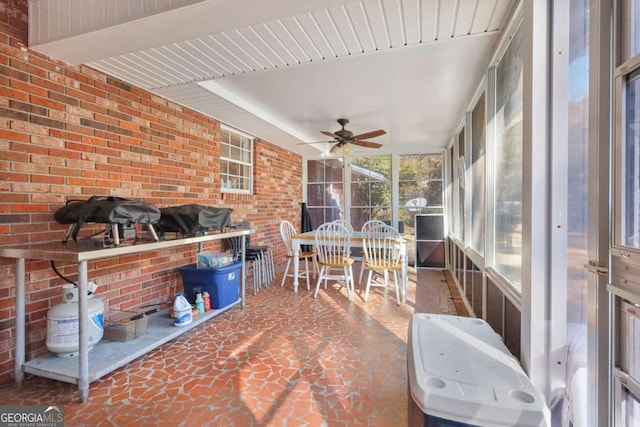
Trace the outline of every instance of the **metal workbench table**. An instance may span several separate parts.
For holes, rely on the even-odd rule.
[[[69,241],[65,243],[55,242],[0,247],[0,257],[16,259],[16,342],[14,375],[17,383],[22,383],[25,373],[77,384],[81,401],[86,401],[89,393],[89,383],[112,371],[228,309],[213,310],[198,318],[189,326],[178,328],[171,326],[165,329],[159,322],[161,313],[150,316],[149,332],[138,339],[136,344],[112,342],[99,342],[90,352],[95,355],[91,361],[94,366],[90,370],[89,339],[89,326],[87,285],[88,262],[96,260],[146,252],[193,244],[198,244],[201,252],[204,243],[236,237],[242,237],[242,263],[241,294],[239,300],[233,304],[241,303],[241,307],[245,308],[245,284],[246,270],[244,255],[246,247],[246,236],[254,233],[254,230],[238,230],[193,237],[131,244],[105,248],[101,240],[85,239],[77,242]],[[26,345],[25,310],[25,263],[26,259],[37,260],[72,262],[78,264],[78,277],[77,281],[79,297],[78,313],[79,317],[79,357],[60,357],[49,355],[25,362]]]

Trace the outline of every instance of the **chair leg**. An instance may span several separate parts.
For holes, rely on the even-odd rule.
[[[361,264],[360,271],[359,280],[358,282],[361,287],[362,284],[363,274],[366,267],[364,260],[363,260]]]
[[[315,291],[314,294],[314,299],[317,298],[317,297],[321,282],[322,282],[323,276],[325,270],[325,266],[322,266],[320,269],[320,273],[319,273]],[[325,289],[326,287],[326,278],[325,280]]]
[[[347,292],[348,300],[351,301],[352,297],[351,298],[350,280],[347,266],[343,267],[343,272],[345,280],[346,288]]]
[[[371,282],[373,274],[373,270],[370,269],[368,273],[367,283],[365,293],[364,301],[367,302],[370,289]]]
[[[310,285],[309,278],[310,274],[309,273],[308,258],[306,258],[304,259],[305,263],[305,269],[306,273],[305,273],[307,288],[307,290],[310,290]]]
[[[287,278],[288,273],[291,262],[291,258],[288,258],[287,264],[285,270],[282,281],[281,286],[282,287],[284,286],[286,278]]]
[[[399,282],[397,273],[394,269],[393,274],[395,286],[396,296],[398,305],[400,305],[400,282]]]

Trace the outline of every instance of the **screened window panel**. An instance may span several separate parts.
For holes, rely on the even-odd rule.
[[[521,282],[522,238],[522,202],[523,110],[523,78],[522,61],[523,31],[521,26],[513,36],[507,49],[496,68],[496,110],[493,117],[496,134],[495,143],[495,175],[494,190],[495,204],[494,267],[519,290]]]
[[[485,158],[486,132],[485,95],[483,94],[478,101],[472,112],[471,123],[471,222],[471,238],[470,245],[480,254],[484,254],[485,238]]]
[[[566,141],[567,165],[566,177],[567,183],[567,306],[567,339],[568,343],[566,380],[569,384],[577,369],[587,365],[587,341],[588,271],[583,267],[588,257],[588,175],[589,91],[589,0],[570,0],[571,10],[569,24],[569,71],[571,78],[568,82],[569,99],[568,110],[568,137]]]
[[[636,70],[628,76],[625,86],[624,124],[623,122],[624,132],[622,166],[622,200],[620,228],[620,235],[616,240],[623,245],[640,249],[640,70]]]
[[[465,217],[466,213],[465,204],[466,178],[466,170],[461,170],[459,166],[461,164],[459,160],[464,158],[466,166],[465,151],[465,129],[463,128],[458,136],[458,157],[456,163],[456,171],[458,178],[458,195],[457,224],[458,236],[462,241],[466,243],[465,236]]]
[[[307,161],[308,178],[307,189],[307,207],[311,220],[312,229],[316,229],[321,224],[343,218],[344,214],[343,169],[343,162],[339,159],[321,159]]]
[[[399,160],[398,207],[399,220],[404,223],[405,234],[414,234],[415,216],[419,214],[443,212],[443,154],[416,154],[414,155],[402,155]]]
[[[369,156],[367,157],[355,157],[351,159],[351,199],[350,222],[354,229],[359,229],[367,221],[371,219],[385,219],[390,220],[391,202],[391,156]],[[389,215],[385,218],[380,217],[384,215]]]

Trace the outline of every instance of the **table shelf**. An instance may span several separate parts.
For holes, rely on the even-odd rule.
[[[190,325],[180,326],[174,326],[168,309],[162,310],[149,316],[146,332],[136,339],[123,342],[116,341],[102,340],[95,345],[89,352],[89,366],[88,381],[92,382],[138,358],[207,321],[223,313],[241,302],[240,299],[227,306],[219,309],[215,309],[195,317]],[[27,362],[23,365],[24,372],[35,375],[74,384],[78,384],[80,378],[78,366],[78,356],[60,356],[50,353],[46,355]]]
[[[62,242],[51,242],[0,247],[0,257],[16,259],[16,339],[14,375],[16,383],[22,383],[25,373],[77,384],[81,401],[86,401],[89,393],[89,383],[99,378],[154,349],[198,325],[214,317],[239,303],[243,309],[245,305],[245,285],[246,269],[244,256],[246,237],[256,231],[249,229],[242,229],[184,238],[149,242],[137,242],[110,247],[105,247],[102,242],[90,239]],[[88,281],[88,262],[96,260],[154,251],[193,244],[198,244],[201,252],[205,242],[241,237],[242,243],[242,266],[240,296],[237,301],[224,308],[210,311],[195,318],[191,324],[183,327],[175,327],[168,316],[162,316],[161,312],[150,316],[146,334],[132,341],[124,342],[102,341],[98,343],[89,351],[89,327],[87,285]],[[26,260],[64,261],[77,263],[78,271],[77,287],[78,287],[79,348],[77,356],[58,356],[52,354],[26,362],[26,293],[25,288]]]

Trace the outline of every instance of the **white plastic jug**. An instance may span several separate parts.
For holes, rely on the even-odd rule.
[[[183,293],[178,293],[174,301],[173,307],[174,317],[174,326],[184,326],[190,324],[192,321],[192,309],[191,305],[187,300],[182,294]]]

